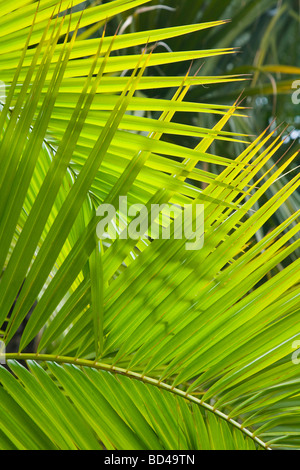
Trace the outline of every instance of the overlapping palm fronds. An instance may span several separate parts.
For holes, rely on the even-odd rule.
[[[0,79],[6,83],[7,94],[0,117],[0,243],[1,249],[0,312],[1,338],[7,349],[7,367],[0,368],[0,448],[5,449],[220,449],[299,448],[299,367],[292,362],[293,344],[299,338],[299,260],[289,258],[299,246],[299,210],[255,243],[254,236],[299,186],[299,176],[294,176],[268,200],[263,199],[298,154],[265,171],[266,165],[283,146],[282,139],[268,129],[249,145],[246,136],[225,131],[226,123],[245,113],[237,101],[231,106],[183,101],[190,86],[244,80],[238,76],[169,76],[151,78],[151,66],[229,54],[233,49],[159,53],[152,43],[176,36],[222,26],[222,21],[111,36],[104,31],[101,39],[86,39],[77,31],[147,3],[150,0],[116,0],[75,13],[63,14],[70,2],[52,0],[1,2]],[[97,240],[97,207],[104,203],[117,206],[120,196],[127,196],[130,203],[155,204],[204,204],[205,216],[205,241],[202,250],[187,252],[185,239]],[[215,114],[219,120],[212,129],[176,123],[176,111]],[[214,141],[244,145],[244,151],[234,160],[209,152]],[[164,134],[196,138],[195,149],[160,139]],[[172,100],[143,96],[140,91],[164,88],[174,88]],[[141,54],[114,55],[114,51],[147,45]],[[215,164],[217,174],[199,168],[199,162]],[[138,115],[138,111],[160,111],[159,119]]]

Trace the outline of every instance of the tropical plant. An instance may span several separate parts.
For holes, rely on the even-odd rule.
[[[5,83],[7,94],[0,116],[0,248],[0,315],[1,337],[6,346],[6,363],[0,369],[0,449],[239,449],[300,448],[299,410],[300,371],[290,357],[299,333],[299,260],[291,258],[298,246],[299,210],[258,240],[254,236],[300,184],[297,174],[269,199],[257,205],[298,154],[264,171],[266,165],[284,144],[281,137],[268,129],[249,145],[245,136],[225,130],[228,121],[245,114],[238,101],[231,106],[183,101],[191,86],[243,81],[240,76],[166,76],[153,78],[150,74],[153,66],[231,54],[233,49],[173,52],[156,52],[154,42],[223,25],[222,21],[107,36],[104,24],[110,19],[150,0],[114,0],[79,11],[64,13],[70,2],[63,0],[16,0],[12,3],[1,0],[0,37],[0,79]],[[156,204],[205,204],[205,238],[202,250],[187,252],[184,239],[97,240],[96,229],[99,219],[95,209],[104,202],[117,206],[119,197],[127,195],[129,203]],[[220,116],[213,129],[174,122],[177,111]],[[244,151],[234,160],[208,152],[214,142],[244,144]],[[195,149],[161,139],[163,135],[189,136],[198,139]],[[175,89],[172,100],[163,100],[141,95],[142,90]],[[87,31],[95,24],[104,28],[101,39],[88,39]],[[113,54],[119,50],[145,45],[143,52],[131,55]],[[215,173],[201,169],[201,163],[212,163],[219,171]],[[161,112],[159,119],[139,115],[139,111]],[[174,220],[164,217],[158,223],[174,225]],[[120,232],[130,220],[121,220],[117,227]]]
[[[299,107],[292,102],[293,83],[300,77],[300,44],[293,39],[299,35],[299,0],[255,0],[209,0],[171,0],[154,0],[151,4],[137,8],[134,12],[127,12],[117,15],[108,26],[112,32],[122,20],[121,31],[130,32],[156,27],[157,28],[180,24],[182,18],[189,23],[197,23],[227,18],[230,20],[221,28],[212,28],[185,37],[184,41],[179,37],[157,42],[160,50],[193,50],[200,48],[237,47],[237,53],[216,56],[208,60],[195,60],[191,70],[192,74],[201,66],[201,75],[234,74],[249,74],[246,81],[237,82],[215,83],[208,86],[193,87],[188,94],[191,101],[229,105],[241,92],[245,98],[244,105],[249,107],[247,113],[248,119],[238,118],[228,121],[229,131],[258,135],[271,123],[273,131],[279,123],[286,123],[284,148],[268,162],[264,170],[270,168],[285,152],[285,158],[291,156],[293,150],[290,146],[291,137],[300,143]],[[264,233],[281,223],[296,211],[300,204],[300,193],[295,192],[278,210],[270,219],[262,231]],[[178,122],[212,128],[216,123],[218,116],[211,114],[180,113],[176,116]],[[242,146],[233,141],[224,147],[222,140],[217,140],[212,144],[211,152],[233,159],[240,154]],[[289,172],[270,187],[261,202],[271,197],[283,187],[295,173],[299,166],[299,159],[292,164]],[[172,135],[164,137],[173,142],[188,145],[190,137]],[[168,73],[179,75],[182,71],[180,62],[168,65]],[[172,89],[167,88],[155,92],[157,97],[168,99],[172,97]],[[158,66],[153,69],[154,74],[160,76],[166,73],[165,67]],[[214,172],[219,171],[210,163],[204,163],[199,167]],[[151,97],[151,90],[144,90],[143,93]],[[96,30],[93,35],[99,34]]]
[[[250,73],[248,81],[235,84],[229,82],[225,85],[217,83],[209,87],[198,87],[191,90],[190,97],[196,100],[226,104],[229,98],[233,99],[241,92],[248,97],[246,106],[253,106],[252,112],[248,112],[252,129],[261,132],[275,116],[281,122],[289,119],[291,125],[297,126],[297,106],[293,105],[291,98],[292,83],[299,78],[300,68],[300,45],[294,39],[299,33],[299,0],[255,0],[225,0],[221,2],[217,0],[193,0],[193,2],[178,0],[153,0],[149,6],[142,6],[133,12],[127,12],[117,15],[109,25],[110,32],[123,20],[121,31],[132,32],[140,30],[180,24],[182,17],[190,24],[228,18],[228,22],[224,27],[201,31],[196,35],[190,35],[183,40],[179,37],[158,42],[160,51],[181,49],[192,50],[200,46],[205,48],[234,47],[238,48],[238,53],[233,55],[219,56],[204,62],[196,59],[191,70],[194,71],[202,64],[202,74],[209,75],[229,73]],[[175,63],[168,66],[168,73],[181,74],[181,63]],[[235,120],[234,124],[246,128],[249,120]],[[153,70],[156,75],[164,74],[165,68],[157,67]],[[161,95],[170,96],[171,91],[162,90]],[[186,122],[192,117],[186,114],[181,117]],[[229,153],[236,153],[235,146],[230,147]],[[206,116],[207,120],[214,117]],[[97,30],[94,35],[100,34]]]

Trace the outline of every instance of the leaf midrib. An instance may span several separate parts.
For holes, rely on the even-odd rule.
[[[226,421],[249,437],[261,447],[267,450],[273,450],[269,446],[252,432],[241,424],[211,405],[190,394],[171,385],[154,378],[136,372],[97,361],[93,361],[79,358],[55,355],[34,353],[8,353],[4,356],[6,360],[31,360],[45,362],[54,362],[62,364],[70,364],[82,367],[88,367],[112,373],[126,376],[129,378],[137,380],[156,387],[174,394],[200,406],[213,413],[220,418]]]

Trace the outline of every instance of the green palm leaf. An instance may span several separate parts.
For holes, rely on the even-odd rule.
[[[0,79],[7,83],[8,95],[1,107],[0,176],[0,268],[0,313],[1,337],[7,348],[8,368],[0,367],[0,447],[4,449],[216,449],[299,448],[299,371],[291,359],[294,343],[299,337],[299,260],[292,257],[298,248],[299,210],[295,212],[255,243],[254,236],[299,187],[299,176],[277,184],[297,154],[272,167],[271,160],[282,147],[282,137],[268,130],[248,145],[246,135],[225,131],[228,121],[244,115],[238,102],[225,106],[183,101],[191,86],[244,80],[240,76],[152,78],[151,66],[229,54],[231,49],[158,53],[149,43],[222,25],[222,21],[108,37],[104,30],[101,40],[82,39],[77,31],[146,3],[150,0],[117,0],[68,15],[60,15],[69,3],[46,0],[38,2],[18,1],[13,8],[1,2]],[[97,240],[97,207],[102,203],[115,205],[126,194],[130,203],[143,203],[149,210],[152,204],[204,205],[205,219],[204,247],[198,251],[186,251],[186,239],[111,239]],[[215,114],[219,119],[213,129],[173,122],[176,111]],[[235,161],[209,152],[215,141],[243,144],[245,148]],[[146,97],[143,91],[174,87],[175,91],[171,100]],[[168,135],[194,137],[198,143],[193,148],[169,141]],[[116,51],[147,44],[141,54],[116,55]],[[164,212],[157,225],[173,227],[174,221]],[[198,163],[209,163],[219,170],[217,174],[201,169]],[[129,216],[117,223],[119,235],[130,220]],[[146,112],[161,112],[157,119]]]

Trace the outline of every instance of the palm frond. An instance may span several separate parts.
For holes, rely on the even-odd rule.
[[[231,49],[158,53],[152,42],[223,25],[222,21],[107,37],[105,29],[100,39],[78,39],[78,30],[145,4],[150,0],[117,0],[79,12],[63,13],[69,2],[42,0],[38,3],[18,1],[13,8],[1,2],[0,77],[9,87],[6,102],[1,105],[0,178],[0,266],[0,314],[1,336],[7,347],[8,368],[0,367],[0,448],[9,449],[215,449],[299,448],[299,378],[291,357],[294,341],[299,339],[299,260],[291,258],[299,247],[299,209],[280,221],[279,225],[255,242],[255,236],[299,187],[299,174],[277,184],[299,153],[273,165],[272,160],[283,147],[282,135],[268,129],[250,144],[245,134],[226,131],[227,123],[245,114],[238,100],[230,106],[183,101],[191,86],[244,80],[239,76],[151,77],[152,66],[233,53]],[[143,203],[149,212],[153,204],[177,206],[204,204],[205,224],[203,249],[192,251],[186,249],[187,240],[174,238],[174,221],[165,212],[157,225],[170,226],[171,239],[123,239],[121,234],[131,217],[119,218],[117,239],[97,240],[97,207],[102,203],[116,206],[121,196],[127,196],[130,203]],[[213,114],[219,119],[212,129],[173,121],[176,112]],[[236,160],[209,152],[215,142],[245,146]],[[145,96],[144,91],[171,87],[176,89],[171,100]],[[168,140],[167,135],[193,137],[198,143],[188,147]],[[146,44],[141,54],[114,55],[116,51]],[[215,173],[199,166],[207,162],[219,170]],[[157,118],[146,113],[161,112]]]

